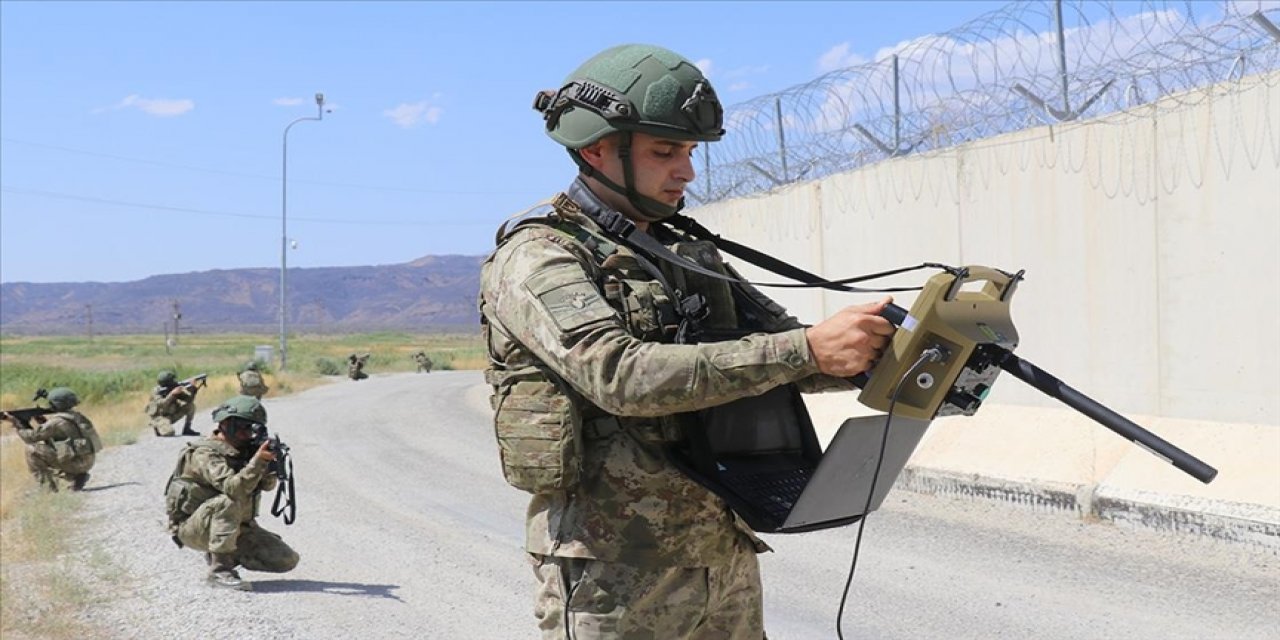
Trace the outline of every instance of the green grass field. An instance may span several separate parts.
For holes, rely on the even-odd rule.
[[[253,356],[255,345],[278,345],[276,336],[239,334],[183,335],[178,344],[168,350],[161,336],[99,336],[91,341],[85,337],[56,336],[34,337],[0,336],[0,406],[27,406],[32,393],[39,387],[68,386],[75,390],[86,405],[117,400],[126,395],[151,389],[159,372],[168,369],[184,378],[201,373],[233,375]],[[295,376],[323,375],[335,363],[340,365],[339,373],[345,373],[345,358],[352,353],[371,353],[365,369],[371,373],[414,370],[416,366],[410,355],[424,349],[438,369],[479,369],[487,362],[478,335],[418,335],[406,333],[382,332],[368,334],[294,336],[289,339],[289,371]],[[274,372],[274,362],[264,368],[269,373]]]

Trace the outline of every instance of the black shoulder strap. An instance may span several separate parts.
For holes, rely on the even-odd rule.
[[[818,287],[851,292],[876,293],[888,292],[917,291],[922,287],[864,288],[848,286],[848,284],[920,269],[944,267],[930,263],[879,273],[835,280],[827,280],[742,245],[723,239],[683,216],[677,226],[696,238],[710,241],[724,251],[777,274],[796,279],[800,283],[777,283],[746,281],[708,269],[671,251],[647,233],[638,230],[634,223],[619,212],[606,210],[592,217],[602,228],[635,249],[653,257],[675,265],[683,269],[712,278],[756,286],[787,288],[807,288]]]
[[[836,290],[860,292],[892,292],[921,290],[923,287],[909,287],[870,289],[842,286],[846,284],[872,280],[926,268],[948,270],[945,265],[934,263],[924,263],[915,266],[905,267],[859,276],[830,281],[747,246],[732,241],[712,232],[691,218],[677,214],[664,221],[696,238],[712,242],[718,249],[771,272],[809,285]],[[759,283],[749,283],[758,286],[783,286],[798,287],[793,284],[781,285],[772,285]]]

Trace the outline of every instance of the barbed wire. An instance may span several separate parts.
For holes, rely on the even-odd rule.
[[[1013,3],[946,33],[923,36],[879,52],[873,62],[828,72],[813,81],[729,107],[725,114],[726,137],[713,145],[706,145],[697,165],[702,174],[687,192],[696,205],[765,192],[790,183],[815,179],[899,156],[929,152],[1030,127],[1089,119],[1156,103],[1166,111],[1180,106],[1180,95],[1193,102],[1235,80],[1280,69],[1280,4],[1256,0],[1223,2],[1087,0],[1038,0]]]

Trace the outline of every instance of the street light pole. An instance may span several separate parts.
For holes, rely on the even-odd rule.
[[[284,371],[287,367],[287,314],[286,301],[287,275],[287,252],[288,248],[287,225],[287,146],[289,130],[297,123],[310,120],[315,121],[322,120],[324,112],[324,93],[316,93],[315,98],[319,115],[315,117],[303,117],[295,120],[284,128],[282,150],[282,203],[281,226],[282,231],[281,244],[280,295],[280,370]]]

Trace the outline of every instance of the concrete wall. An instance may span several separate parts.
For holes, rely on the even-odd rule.
[[[1017,353],[1122,411],[1184,419],[1280,424],[1280,380],[1272,335],[1280,324],[1280,124],[1280,72],[1244,80],[1238,89],[1194,93],[1099,120],[1026,130],[924,156],[901,158],[756,197],[717,203],[691,212],[718,233],[833,278],[928,261],[1028,270],[1012,306],[1022,339]],[[870,300],[875,296],[776,289],[769,292],[805,322],[815,322],[843,305]],[[1002,380],[991,401],[1045,407],[1054,403],[1024,384]],[[888,281],[894,284],[920,284],[927,271]],[[747,277],[778,281],[779,277],[746,267]],[[914,298],[898,295],[904,306]]]
[[[723,202],[690,211],[713,231],[829,277],[844,277],[928,261],[1027,270],[1012,306],[1021,341],[1016,353],[1221,470],[1218,479],[1207,487],[1011,376],[1003,376],[976,417],[937,420],[911,461],[912,469],[1062,488],[1088,502],[1126,496],[1235,521],[1280,526],[1280,319],[1280,72],[1272,72],[1092,121],[1035,128],[922,156],[901,158],[751,198]],[[817,322],[842,306],[872,300],[876,296],[784,289],[765,289],[804,322]],[[829,437],[844,417],[866,413],[851,393],[806,398],[821,432]],[[929,271],[886,280],[885,285],[919,285]],[[748,278],[778,281],[780,277],[738,264]],[[897,295],[898,303],[908,307],[914,296]]]

